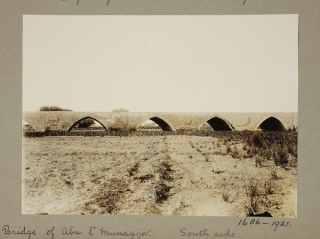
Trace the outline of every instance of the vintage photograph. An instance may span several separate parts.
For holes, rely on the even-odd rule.
[[[297,218],[298,130],[298,15],[156,16],[71,16],[23,15],[22,150],[22,214],[72,214],[207,216],[256,216]]]

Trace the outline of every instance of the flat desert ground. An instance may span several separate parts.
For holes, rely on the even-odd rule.
[[[276,166],[272,160],[263,160],[260,165],[256,165],[255,157],[243,157],[245,149],[244,145],[239,141],[224,142],[219,138],[194,136],[173,135],[169,136],[143,136],[121,137],[114,136],[98,137],[55,137],[23,138],[23,165],[22,214],[100,214],[123,215],[173,215],[196,216],[247,216],[251,206],[256,214],[268,211],[273,217],[297,217],[297,167],[284,167]],[[237,150],[238,154],[234,156],[227,152],[227,144],[233,150]],[[257,192],[252,191],[253,187]]]

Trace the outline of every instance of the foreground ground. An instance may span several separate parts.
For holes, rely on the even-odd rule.
[[[239,141],[226,143],[216,138],[208,137],[185,136],[109,137],[57,137],[23,138],[23,202],[22,209],[24,214],[97,214],[154,215],[221,216],[247,216],[250,210],[255,214],[268,211],[273,217],[297,217],[297,168],[275,166],[273,160],[264,160],[257,166],[255,158],[244,158],[244,145]],[[237,151],[237,155],[228,154],[228,148]]]

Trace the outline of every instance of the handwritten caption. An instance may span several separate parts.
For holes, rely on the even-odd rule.
[[[76,5],[79,5],[80,4],[80,0],[76,0]],[[106,3],[107,6],[109,6],[109,4],[110,0],[107,0]],[[65,2],[69,0],[61,0]]]
[[[80,0],[76,0],[76,5],[79,5],[80,4]],[[110,0],[107,0],[106,5],[109,6]],[[243,4],[241,5],[245,5],[245,4],[247,0],[243,0]],[[61,0],[65,2],[69,0]]]
[[[85,230],[76,229],[72,226],[58,229],[54,226],[39,234],[39,235],[45,233],[49,239],[59,238],[59,236],[80,236],[80,235],[88,237],[92,236],[96,236],[111,237],[109,236],[126,237],[132,239],[141,239],[144,237],[152,237],[152,230],[138,231],[115,231],[109,230],[103,227],[99,227],[91,226]],[[182,237],[223,237],[227,238],[238,237],[237,233],[229,229],[222,229],[218,231],[213,229],[204,228],[199,230],[189,230],[186,226],[176,231],[176,235]],[[238,222],[238,226],[252,226],[256,227],[257,225],[264,226],[269,226],[273,231],[277,231],[281,228],[286,228],[291,227],[290,221],[283,221],[263,222],[261,218],[256,218],[250,219],[246,218],[242,219]],[[24,236],[29,239],[33,238],[38,233],[36,229],[31,229],[26,227],[12,228],[8,225],[3,225],[1,230],[3,235],[7,236],[18,235]]]
[[[96,227],[92,226],[89,228],[87,232],[81,231],[82,230],[77,230],[72,226],[68,228],[66,227],[59,231],[53,226],[52,228],[47,230],[46,232],[47,238],[53,239],[60,235],[65,236],[78,236],[83,235],[90,236],[97,235],[104,236],[108,236],[127,237],[131,239],[141,239],[142,237],[151,236],[151,234],[152,230],[144,231],[111,231],[106,229],[102,227],[100,229],[96,229]],[[25,235],[29,239],[33,238],[31,237],[37,235],[37,233],[35,229],[28,229],[25,227],[19,227],[17,231],[17,229],[11,229],[9,225],[4,225],[2,228],[3,234],[8,236],[11,235]]]

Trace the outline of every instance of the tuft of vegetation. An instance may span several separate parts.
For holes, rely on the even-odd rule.
[[[264,183],[264,187],[265,195],[270,195],[274,193],[274,183],[272,178],[269,179],[269,180]]]
[[[237,158],[239,156],[239,152],[237,148],[235,147],[234,146],[234,150],[233,150],[231,155],[233,158]]]
[[[286,146],[280,147],[282,146],[273,147],[276,149],[273,149],[274,153],[273,152],[274,161],[277,166],[286,166],[288,164],[288,160],[289,154],[288,147]]]
[[[281,178],[279,174],[278,173],[277,168],[274,166],[273,166],[269,169],[270,173],[271,179],[276,180]]]
[[[260,132],[255,132],[252,136],[247,139],[247,143],[249,146],[253,146],[259,148],[261,148],[263,145],[262,133]]]
[[[229,192],[226,190],[224,190],[222,194],[223,199],[225,202],[229,202],[230,196]]]
[[[297,157],[291,156],[290,156],[288,160],[288,166],[293,168],[297,168],[298,164],[297,166]]]
[[[41,107],[40,107],[39,111],[73,111],[69,109],[65,109],[58,107],[60,106],[43,106]]]
[[[261,166],[262,166],[262,158],[260,156],[256,156],[255,161],[256,167]]]
[[[288,164],[290,160],[288,160],[291,155],[297,159],[297,131],[288,131],[286,132],[268,132],[270,133],[262,132],[254,132],[250,137],[249,133],[245,141],[249,147],[247,150],[247,156],[251,157],[255,155],[258,155],[264,159],[268,159],[269,160],[273,159],[275,164],[278,166],[286,167],[287,166],[296,167],[297,164],[293,163]],[[261,161],[256,161],[257,166]]]
[[[259,208],[259,203],[261,195],[261,193],[259,190],[260,184],[259,186],[259,181],[256,179],[251,177],[250,179],[249,177],[249,183],[246,187],[246,194],[249,200],[249,202],[245,206],[247,214],[248,215],[253,215],[257,213]]]
[[[227,146],[227,150],[226,148],[227,152],[227,154],[231,152],[231,148],[228,144]]]

